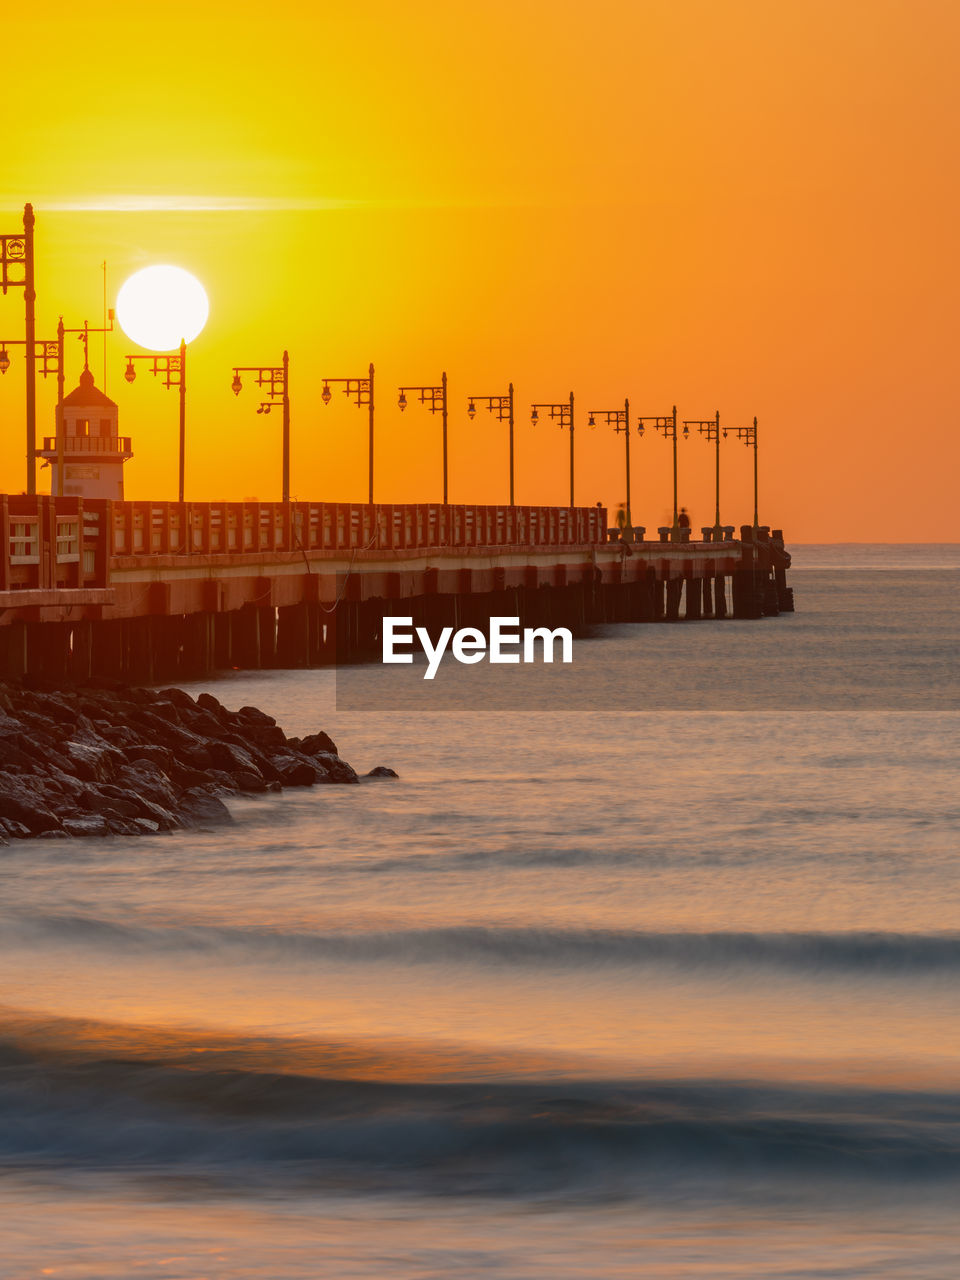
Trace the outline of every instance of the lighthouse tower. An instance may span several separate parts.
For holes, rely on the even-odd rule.
[[[132,456],[130,438],[118,435],[118,405],[95,386],[93,374],[86,367],[80,377],[79,386],[64,397],[62,404],[62,461],[64,470],[63,495],[123,500],[123,463]],[[55,495],[59,492],[59,461],[57,436],[44,438],[44,448],[37,453],[51,465],[51,493]]]

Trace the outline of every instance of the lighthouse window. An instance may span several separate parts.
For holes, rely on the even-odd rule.
[[[76,423],[76,436],[85,437],[89,435],[89,419],[78,419]]]
[[[110,418],[101,418],[99,422],[99,433],[101,437],[107,437],[111,436],[112,428],[112,423]]]

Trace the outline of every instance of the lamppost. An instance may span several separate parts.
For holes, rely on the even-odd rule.
[[[151,373],[162,378],[164,387],[168,389],[176,386],[179,390],[179,467],[178,500],[182,503],[184,499],[185,447],[186,369],[186,342],[181,340],[178,354],[148,354],[140,353],[129,355],[124,377],[129,384],[136,379],[134,360],[147,360],[152,362]]]
[[[281,365],[268,367],[258,366],[234,367],[231,388],[236,396],[242,389],[241,373],[255,374],[257,387],[265,388],[267,398],[258,406],[257,413],[267,415],[275,405],[280,404],[282,408],[282,502],[287,503],[290,499],[290,412],[289,389],[289,353],[284,349]]]
[[[45,377],[54,374],[58,375],[58,398],[57,417],[59,438],[60,403],[63,397],[63,343],[58,330],[58,340],[33,339],[29,342],[25,339],[0,339],[0,375],[5,375],[12,363],[6,347],[25,346],[28,369],[28,381],[35,378],[38,361],[40,373]],[[36,494],[35,449],[32,463],[28,467],[28,494]],[[33,439],[35,447],[35,397],[33,403],[34,418],[31,426],[28,408],[28,442]],[[61,467],[61,489],[62,494],[62,471]]]
[[[514,385],[510,382],[507,395],[483,396],[472,396],[468,398],[468,417],[473,420],[476,413],[476,402],[486,406],[488,412],[495,414],[500,422],[507,421],[509,425],[509,505],[515,505],[514,425]]]
[[[720,505],[720,416],[718,410],[714,418],[705,420],[684,420],[685,432],[688,427],[696,427],[700,434],[706,437],[707,443],[715,443],[715,530],[719,530],[721,526]]]
[[[755,529],[759,527],[758,512],[758,423],[756,415],[751,425],[729,429],[734,431],[738,439],[742,440],[748,448],[752,445],[754,453],[753,461],[754,491],[754,507],[753,524]],[[728,429],[724,428],[723,434],[726,438]]]
[[[574,426],[574,395],[571,391],[568,401],[556,403],[541,403],[532,405],[531,422],[536,425],[540,417],[539,410],[544,409],[551,419],[558,420],[561,430],[565,427],[569,428],[570,444],[570,505],[574,507],[575,479]]]
[[[400,386],[399,391],[398,406],[402,412],[406,409],[408,401],[406,395],[408,391],[418,394],[420,403],[425,404],[431,413],[441,412],[442,420],[443,504],[448,503],[448,415],[447,374],[443,372],[440,386]]]
[[[332,397],[329,383],[343,384],[343,394],[353,399],[358,408],[368,407],[368,503],[373,506],[374,495],[374,365],[370,363],[367,378],[325,378],[321,398],[324,405],[328,405]]]
[[[674,538],[679,527],[678,518],[678,470],[677,447],[677,409],[674,404],[671,415],[647,415],[638,417],[638,434],[643,437],[646,422],[650,424],[666,438],[672,441],[673,463],[673,522]],[[682,435],[685,440],[690,435],[688,426],[684,425]]]
[[[629,418],[629,399],[624,400],[624,409],[591,411],[588,421],[588,426],[592,427],[596,426],[595,417],[602,416],[608,425],[613,425],[615,432],[624,434],[625,438],[626,507],[626,529],[632,529],[630,456],[629,441],[630,437]]]
[[[36,336],[36,300],[34,258],[34,235],[35,217],[31,203],[24,205],[22,233],[0,235],[0,290],[5,295],[10,287],[20,287],[24,289],[25,319],[24,339],[16,345],[25,345],[27,370],[26,379],[26,420],[27,494],[36,494],[36,363],[38,352]]]

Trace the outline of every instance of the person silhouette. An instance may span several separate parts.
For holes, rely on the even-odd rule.
[[[691,527],[691,522],[690,517],[685,507],[682,507],[678,515],[677,520],[678,527],[688,529]]]

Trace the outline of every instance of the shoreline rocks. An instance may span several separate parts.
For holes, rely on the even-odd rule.
[[[361,780],[325,732],[288,739],[273,717],[251,706],[231,711],[210,694],[202,693],[195,699],[181,689],[152,690],[109,683],[54,689],[25,681],[18,684],[0,684],[0,843],[31,837],[78,837],[145,834],[233,821],[223,798],[322,784],[356,784]],[[398,776],[381,765],[365,776],[373,778]]]

